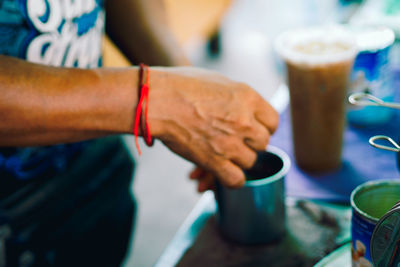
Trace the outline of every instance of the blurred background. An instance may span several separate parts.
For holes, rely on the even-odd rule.
[[[400,0],[373,0],[367,1],[355,0],[197,0],[164,0],[167,11],[169,25],[194,66],[217,70],[235,80],[246,82],[256,89],[268,101],[276,94],[282,83],[283,69],[273,49],[274,38],[283,31],[290,28],[325,23],[379,24],[389,27],[395,31],[397,44],[400,30]],[[126,142],[137,161],[137,166],[133,190],[138,201],[139,207],[135,235],[125,266],[153,266],[182,223],[201,196],[196,191],[196,185],[188,179],[188,174],[193,166],[186,161],[175,155],[158,142],[151,148],[147,148],[142,142],[143,155],[139,158],[134,147],[133,137],[125,137]],[[125,66],[130,64],[119,52],[107,38],[105,38],[104,62],[106,66]],[[399,48],[392,50],[393,63],[400,66],[400,57]],[[286,92],[278,92],[280,98],[288,98]]]

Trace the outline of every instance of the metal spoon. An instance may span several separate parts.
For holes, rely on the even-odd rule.
[[[351,104],[359,106],[381,106],[391,108],[400,109],[400,103],[386,102],[370,94],[364,93],[355,93],[350,95],[348,99]]]

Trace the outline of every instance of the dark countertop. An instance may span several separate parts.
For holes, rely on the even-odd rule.
[[[303,200],[287,199],[287,233],[281,240],[265,245],[247,246],[233,243],[223,238],[219,232],[216,220],[214,216],[216,207],[213,192],[206,192],[193,211],[184,223],[155,266],[278,266],[311,266],[338,247],[350,241],[350,219],[351,211],[348,206],[337,205],[318,202],[312,202]]]

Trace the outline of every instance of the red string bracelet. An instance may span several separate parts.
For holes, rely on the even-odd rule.
[[[150,130],[148,122],[148,110],[149,82],[149,78],[150,74],[149,67],[143,64],[141,64],[142,66],[141,70],[146,70],[146,75],[145,82],[142,82],[143,86],[145,86],[146,92],[145,102],[142,103],[145,104],[145,108],[143,116],[140,117],[140,122],[141,128],[145,138],[145,141],[148,146],[152,146],[153,144],[153,140],[150,133]],[[143,120],[144,118],[144,122],[142,122]]]
[[[140,64],[139,67],[139,99],[138,104],[136,108],[136,113],[134,127],[135,142],[139,155],[141,155],[140,147],[138,141],[138,130],[140,126],[144,137],[145,141],[148,146],[153,146],[153,140],[151,136],[150,129],[148,122],[148,106],[149,84],[149,67],[144,64]],[[144,110],[143,108],[144,105]]]

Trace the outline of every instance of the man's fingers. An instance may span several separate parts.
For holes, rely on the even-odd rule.
[[[189,173],[189,178],[192,179],[198,179],[202,177],[206,172],[201,168],[197,166],[191,171],[190,175]]]
[[[223,160],[216,161],[215,164],[214,168],[215,174],[221,183],[223,185],[227,187],[234,188],[239,188],[243,186],[245,182],[245,177],[244,173],[240,167],[236,165],[232,162],[230,160],[222,159]]]
[[[202,167],[197,167],[190,173],[190,178],[198,181],[198,185],[197,189],[199,192],[203,192],[207,190],[215,188],[215,180],[216,178],[213,173],[217,176],[221,184],[228,187],[235,188],[241,187],[245,181],[245,177],[243,172],[241,168],[229,160],[224,159],[218,160],[217,159],[213,161],[215,166],[208,166],[212,168],[212,172],[205,171]],[[249,148],[246,149],[250,150]],[[219,162],[219,164],[216,163]]]
[[[210,173],[206,173],[199,181],[198,186],[198,192],[203,192],[207,190],[212,189],[214,186],[215,180],[214,176]]]
[[[257,157],[257,153],[246,145],[244,142],[239,141],[234,150],[231,150],[232,154],[228,156],[231,161],[237,165],[244,169],[248,169],[252,167],[253,166],[255,162]]]
[[[254,126],[254,131],[251,132],[244,140],[245,144],[254,150],[258,151],[262,151],[265,150],[269,142],[270,136],[270,134],[268,130],[264,126],[257,122],[256,122]]]
[[[279,122],[279,113],[267,102],[263,100],[257,109],[256,113],[255,111],[255,116],[256,120],[266,127],[271,134],[273,134],[276,130],[278,126]]]
[[[198,183],[197,188],[198,192],[204,192],[208,190],[213,189],[215,185],[215,179],[213,174],[209,172],[208,172],[201,168],[197,166],[192,171],[190,174],[190,178],[196,180],[197,180]]]

